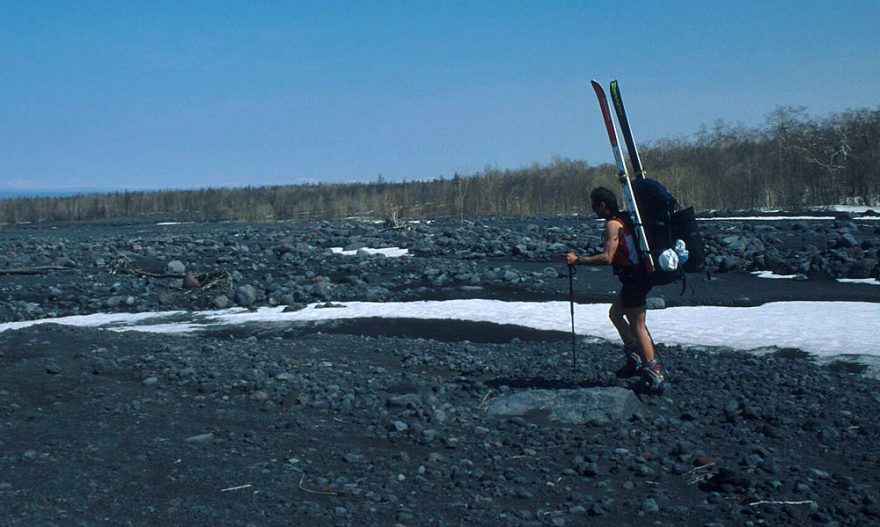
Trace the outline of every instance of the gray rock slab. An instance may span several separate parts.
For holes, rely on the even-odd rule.
[[[630,419],[635,413],[642,413],[646,410],[633,392],[621,387],[598,387],[594,388],[555,390],[532,390],[516,392],[501,396],[491,401],[485,409],[490,416],[505,417],[518,416],[522,417],[539,416],[554,422],[576,424],[606,425],[616,421]]]

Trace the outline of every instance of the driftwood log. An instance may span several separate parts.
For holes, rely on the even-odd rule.
[[[111,263],[108,270],[112,274],[130,274],[155,278],[170,278],[183,279],[183,288],[193,290],[203,290],[229,287],[233,281],[227,271],[218,271],[207,273],[194,273],[188,270],[184,275],[165,273],[153,273],[137,268],[126,258],[122,257]],[[35,275],[61,271],[70,271],[76,268],[57,266],[37,266],[33,267],[12,268],[0,269],[0,275]]]
[[[227,288],[232,284],[232,279],[228,272],[224,271],[218,271],[206,273],[194,273],[188,270],[184,275],[167,273],[156,273],[145,271],[134,266],[128,258],[124,257],[120,257],[109,265],[111,274],[130,274],[155,278],[168,278],[183,279],[183,288],[191,290],[205,290],[219,288]]]
[[[40,266],[36,267],[10,268],[4,269],[0,269],[0,275],[29,275],[44,274],[57,271],[66,271],[73,270],[74,268],[55,266]]]

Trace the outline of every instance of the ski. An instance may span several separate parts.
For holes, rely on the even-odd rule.
[[[621,130],[629,155],[635,178],[640,179],[644,179],[645,175],[633,137],[621,96],[619,85],[617,80],[613,80],[610,85],[611,98],[615,109]]]
[[[597,81],[592,80],[591,84],[596,94],[614,155],[618,173],[618,180],[624,197],[625,205],[634,228],[639,247],[640,255],[648,272],[653,272],[655,267],[639,212],[636,203],[630,179],[628,175],[621,148],[604,89]]]

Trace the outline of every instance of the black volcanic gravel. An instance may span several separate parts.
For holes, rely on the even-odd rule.
[[[484,404],[513,391],[622,385],[610,374],[621,355],[620,346],[580,343],[581,373],[572,374],[566,335],[528,332],[505,342],[447,341],[397,337],[324,332],[321,327],[252,327],[210,337],[156,336],[54,326],[0,333],[0,424],[0,508],[5,519],[19,525],[175,524],[180,525],[644,525],[771,525],[837,522],[842,525],[866,525],[878,521],[878,381],[819,366],[798,352],[785,351],[758,357],[739,352],[659,347],[675,378],[664,396],[644,399],[644,416],[603,426],[563,426],[533,419],[489,417]],[[486,333],[484,326],[450,323],[449,331],[462,337]],[[795,505],[754,504],[761,501],[809,502]]]
[[[43,275],[0,275],[0,322],[99,312],[131,312],[176,309],[214,309],[234,306],[297,305],[328,301],[384,301],[453,298],[493,298],[523,300],[568,299],[567,271],[560,258],[566,250],[592,251],[600,245],[601,223],[593,218],[559,217],[523,220],[491,219],[463,223],[444,221],[410,224],[398,230],[367,222],[253,223],[47,227],[20,226],[0,228],[0,270],[53,266],[60,269]],[[833,278],[878,278],[879,274],[880,227],[876,221],[834,220],[761,222],[737,221],[701,221],[706,242],[707,269],[715,280],[704,287],[705,275],[691,275],[694,294],[679,296],[676,283],[654,291],[670,305],[745,305],[800,296],[824,300],[875,300],[878,291],[865,285],[837,289]],[[579,293],[583,301],[609,301],[617,285],[610,273],[578,269]],[[765,270],[796,275],[807,280],[772,286],[782,297],[773,299],[744,272]],[[368,254],[345,256],[331,253],[332,246],[347,249],[397,247],[407,249],[412,256],[400,259]],[[190,271],[207,287],[186,289],[183,285],[183,271]],[[753,297],[736,294],[741,289],[749,289]]]
[[[249,325],[193,336],[153,335],[45,325],[0,333],[0,517],[3,525],[768,525],[880,525],[877,436],[880,431],[880,384],[844,361],[821,365],[781,341],[778,351],[761,356],[724,349],[657,346],[673,377],[664,396],[642,398],[643,409],[631,419],[572,426],[549,421],[544,416],[496,417],[486,412],[491,402],[516,392],[626,386],[612,375],[621,357],[620,345],[581,340],[579,373],[570,371],[570,335],[483,323],[365,320],[317,324]],[[567,249],[598,245],[599,221],[571,218],[420,223],[398,231],[363,223],[6,227],[0,230],[0,269],[56,266],[64,269],[36,275],[0,275],[0,321],[98,312],[217,308],[223,306],[299,305],[316,301],[493,298],[520,300],[567,300],[568,278],[557,257]],[[880,287],[836,283],[830,278],[877,276],[878,231],[874,223],[842,219],[769,223],[704,221],[712,275],[690,277],[695,290],[679,297],[676,284],[652,292],[668,305],[751,305],[774,300],[880,300]],[[577,301],[608,302],[616,285],[608,270],[577,269]],[[163,276],[188,269],[204,280],[219,279],[214,288],[183,288],[181,278],[109,272],[121,257],[135,270]],[[408,248],[414,257],[339,256],[326,248],[395,247]],[[757,279],[745,273],[751,269],[804,274],[805,281]]]

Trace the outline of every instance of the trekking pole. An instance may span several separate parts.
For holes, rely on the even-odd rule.
[[[571,316],[572,348],[572,362],[573,372],[577,372],[576,345],[575,325],[574,318],[574,301],[573,278],[574,265],[569,264],[568,267],[569,289],[570,311]]]

